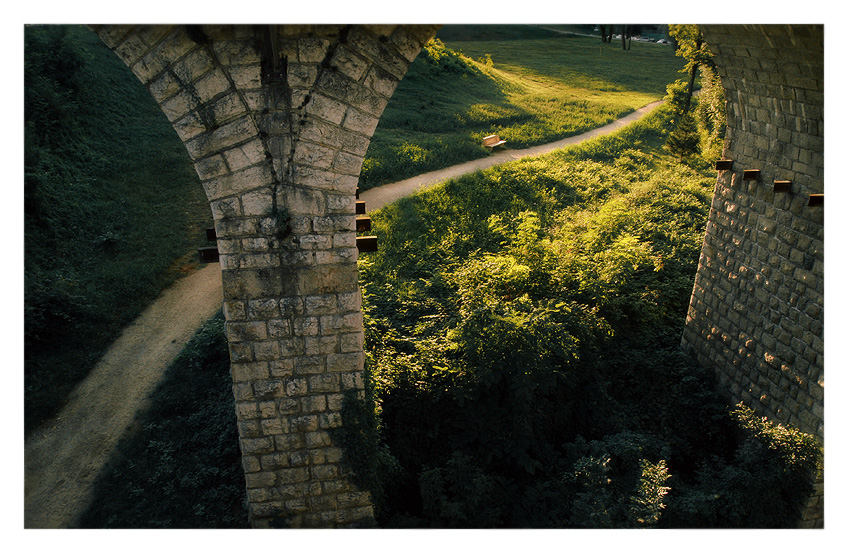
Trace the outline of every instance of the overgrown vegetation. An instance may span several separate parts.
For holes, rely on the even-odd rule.
[[[687,156],[667,145],[677,112],[672,104],[621,132],[581,146],[462,177],[371,214],[382,249],[360,260],[369,376],[366,401],[349,399],[337,440],[346,446],[345,462],[375,497],[381,527],[765,528],[791,526],[820,453],[813,437],[759,419],[742,405],[728,409],[714,392],[709,374],[678,353],[679,340],[704,229],[714,177],[708,169],[709,147]],[[180,206],[192,180],[159,176],[172,170],[179,176],[182,153],[166,159],[171,133],[144,126],[158,116],[134,112],[147,100],[138,98],[119,107],[108,122],[97,121],[90,86],[96,70],[117,61],[98,60],[103,47],[81,29],[40,28],[27,30],[27,410],[42,417],[56,400],[46,390],[70,385],[53,380],[48,367],[84,367],[135,308],[126,298],[150,299],[173,260],[193,245],[174,238],[173,253],[132,263],[130,236],[154,232],[131,217],[150,220],[157,209],[181,227],[167,234],[192,236],[201,210]],[[100,479],[82,526],[96,528],[199,528],[247,526],[244,489],[222,317],[218,315],[200,331],[175,364]],[[622,69],[598,67],[567,73],[575,52],[533,67],[530,40],[516,27],[508,35],[521,49],[511,62],[509,52],[475,41],[477,63],[435,41],[417,62],[419,96],[396,96],[395,129],[380,125],[374,143],[396,141],[408,128],[410,140],[396,142],[408,158],[423,157],[415,173],[436,157],[421,136],[440,136],[438,116],[427,123],[413,112],[448,113],[428,106],[425,81],[438,102],[459,102],[466,133],[510,132],[545,117],[513,99],[545,96],[526,91],[537,85],[559,99],[569,94],[546,74],[598,84],[638,107],[635,91],[648,96],[661,93],[616,80]],[[126,150],[94,149],[101,125],[109,134],[110,149],[132,135],[132,147],[149,138],[157,175],[142,176]],[[75,365],[60,356],[62,343],[82,343],[91,343]],[[71,232],[66,260],[51,256],[61,232]],[[703,114],[698,101],[694,123],[720,129],[719,119]],[[121,77],[108,77],[119,94],[140,93]],[[147,285],[120,287],[122,268]],[[168,251],[161,235],[137,251]],[[462,136],[445,134],[445,145],[461,150]],[[615,54],[632,63],[642,44]],[[484,105],[467,91],[508,102]],[[120,208],[105,205],[110,193]],[[86,255],[93,242],[103,249]],[[501,116],[503,127],[488,130]],[[112,314],[108,301],[123,308]],[[172,203],[188,212],[175,215]]]
[[[672,110],[666,107],[623,133],[571,149],[465,176],[371,214],[382,249],[360,260],[368,355],[374,383],[379,436],[400,469],[381,482],[380,524],[387,527],[570,527],[593,528],[671,527],[780,527],[792,524],[817,456],[812,438],[758,421],[741,409],[732,417],[715,393],[709,374],[679,354],[679,340],[708,212],[713,178],[704,165],[684,165],[662,151]]]
[[[364,189],[488,155],[482,144],[482,137],[495,133],[507,140],[509,148],[520,148],[544,143],[575,135],[603,125],[663,96],[665,84],[671,81],[683,64],[668,45],[640,43],[627,52],[598,47],[597,39],[564,35],[538,27],[505,25],[501,26],[446,26],[421,52],[396,90],[380,121],[363,166],[360,187]]]
[[[680,159],[691,163],[694,159],[714,163],[722,154],[726,122],[724,90],[715,69],[713,56],[696,25],[670,25],[670,34],[679,46],[675,53],[686,60],[686,66],[679,71],[687,75],[687,81],[679,79],[668,85],[666,99],[672,107],[674,116],[670,124],[672,130],[668,138],[666,146],[667,150]],[[700,76],[701,88],[696,99],[695,94],[696,79]]]
[[[346,447],[345,464],[357,471],[358,483],[374,491],[380,527],[494,528],[771,528],[792,526],[820,453],[813,437],[764,421],[740,404],[731,410],[716,395],[709,374],[679,353],[678,342],[710,200],[712,176],[675,160],[661,149],[671,109],[664,109],[625,131],[576,148],[462,177],[371,214],[383,247],[361,261],[369,377],[366,401],[348,399],[344,414],[346,425],[335,438]],[[236,447],[223,454],[227,440],[236,443],[226,366],[220,318],[190,348],[200,359],[183,356],[156,399],[155,418],[145,418],[101,483],[104,488],[85,520],[88,527],[146,526],[205,527],[239,522],[240,472]],[[198,477],[228,473],[226,482]],[[197,397],[211,399],[195,408],[189,404]],[[207,486],[216,500],[201,499]],[[212,453],[195,448],[211,442]]]
[[[166,372],[164,379],[151,397],[149,409],[137,417],[132,431],[118,444],[116,452],[98,477],[93,498],[80,523],[82,528],[243,528],[248,526],[243,473],[229,367],[229,354],[225,336],[223,316],[221,311],[201,328]]]
[[[133,320],[157,293],[177,276],[193,268],[185,253],[202,243],[203,230],[211,221],[211,212],[183,145],[149,94],[120,61],[87,28],[68,26],[28,26],[25,30],[25,218],[25,423],[28,431],[58,410],[68,392],[82,379],[125,324]]]

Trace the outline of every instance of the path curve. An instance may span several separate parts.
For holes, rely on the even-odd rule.
[[[73,528],[88,503],[94,479],[120,438],[132,423],[138,410],[144,406],[167,368],[202,324],[215,314],[222,304],[222,282],[220,265],[211,264],[181,279],[167,289],[132,323],[127,327],[89,374],[74,390],[59,415],[38,428],[25,442],[24,528]]]
[[[221,267],[217,264],[211,264],[178,281],[159,296],[138,319],[126,328],[84,381],[74,389],[60,413],[31,434],[25,442],[24,528],[74,528],[90,500],[93,482],[121,437],[131,425],[137,412],[145,406],[149,396],[161,379],[164,372],[201,325],[216,313],[222,304]],[[519,150],[503,150],[486,157],[369,190],[359,194],[371,211],[442,181],[499,164],[549,152],[612,132],[642,117],[662,102],[654,102],[615,122],[586,133],[547,144]]]
[[[525,157],[540,155],[613,132],[640,119],[664,102],[660,100],[649,104],[620,119],[599,128],[554,142],[522,149],[510,150],[512,149],[499,150],[486,157],[423,174],[407,179],[360,192],[360,200],[365,201],[367,210],[373,211],[414,193],[428,188],[446,180],[504,163],[521,159]]]

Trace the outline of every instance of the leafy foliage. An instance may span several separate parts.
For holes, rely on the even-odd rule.
[[[679,71],[688,75],[688,83],[680,79],[668,85],[666,98],[676,117],[671,123],[672,129],[666,146],[669,152],[681,159],[690,163],[698,156],[711,163],[719,158],[722,152],[726,123],[724,93],[719,76],[716,72],[713,56],[696,25],[670,25],[670,35],[674,38],[677,45],[676,54],[686,59],[686,66]],[[701,89],[697,98],[693,97],[696,76],[700,71]],[[695,108],[691,110],[691,105],[694,100]]]
[[[762,481],[772,486],[808,445],[804,440],[779,441],[791,455],[734,439],[739,427],[715,393],[709,374],[678,353],[679,329],[685,316],[710,201],[711,176],[662,153],[663,131],[674,112],[665,108],[618,136],[460,178],[372,213],[375,233],[381,238],[381,250],[360,260],[367,346],[383,446],[398,465],[392,477],[381,480],[380,524],[392,527],[568,527],[601,528],[743,526],[749,523],[788,526],[800,495],[771,493],[767,504],[756,499]]]
[[[685,113],[680,115],[676,122],[674,130],[669,136],[666,146],[669,152],[683,160],[694,157],[700,153],[700,136],[695,118],[689,113]]]

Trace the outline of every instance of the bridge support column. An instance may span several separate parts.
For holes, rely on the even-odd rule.
[[[703,25],[701,29],[713,53],[726,95],[728,124],[724,155],[733,164],[720,168],[683,337],[683,345],[703,365],[714,370],[721,388],[732,404],[742,401],[761,415],[824,439],[824,369],[823,365],[824,253],[823,208],[812,200],[824,192],[824,60],[823,27],[819,25]],[[823,473],[817,474],[816,493],[806,511],[804,525],[821,527],[823,520],[821,493]]]
[[[234,393],[251,522],[256,527],[331,527],[372,525],[374,513],[368,490],[356,488],[334,433],[343,426],[342,409],[346,394],[362,395],[364,358],[355,226],[355,192],[361,167],[372,135],[391,94],[422,47],[436,32],[436,26],[285,25],[243,26],[93,26],[96,33],[129,66],[150,91],[186,145],[210,202],[218,238]]]

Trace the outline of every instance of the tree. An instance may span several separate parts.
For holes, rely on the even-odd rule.
[[[676,117],[675,126],[668,138],[666,144],[666,148],[671,154],[676,156],[683,160],[690,158],[700,153],[700,137],[697,122],[693,115],[688,113],[684,113]]]
[[[622,47],[625,51],[630,49],[630,44],[632,36],[632,25],[622,25],[622,32],[621,36],[622,42]]]
[[[684,115],[689,110],[694,89],[695,80],[699,67],[703,65],[712,69],[715,65],[712,54],[709,50],[705,41],[697,25],[669,25],[669,35],[675,40],[676,48],[676,55],[683,57],[687,62],[681,72],[688,74],[688,87],[683,108]]]

